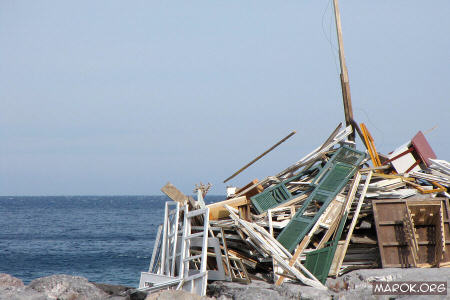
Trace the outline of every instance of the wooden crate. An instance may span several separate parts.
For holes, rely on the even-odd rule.
[[[423,207],[429,213],[435,211],[433,207],[442,205],[445,241],[444,252],[440,262],[440,266],[445,266],[450,265],[450,237],[449,214],[449,206],[448,199],[444,198],[428,198],[427,200],[409,199],[385,199],[373,201],[373,210],[382,265],[384,267],[410,267],[414,266],[414,260],[407,241],[402,221],[409,209],[413,211]],[[436,266],[436,245],[439,238],[434,225],[428,221],[426,216],[421,223],[416,215],[415,226],[418,243],[418,257],[417,266],[422,267],[429,267]]]

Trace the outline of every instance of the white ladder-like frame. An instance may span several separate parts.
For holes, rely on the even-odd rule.
[[[189,212],[188,206],[184,206],[184,226],[181,251],[183,259],[180,268],[180,273],[182,277],[182,281],[177,289],[182,289],[189,292],[204,296],[206,295],[207,278],[208,275],[207,270],[207,259],[209,215],[209,208],[200,209]],[[202,247],[201,254],[191,256],[191,239],[202,237]],[[198,216],[203,216],[203,230],[196,233],[192,233],[192,229],[191,220]],[[190,270],[189,263],[200,258],[200,268],[197,270]]]
[[[180,256],[180,261],[179,265],[181,265],[183,260],[183,253],[177,253],[177,246],[180,210],[180,205],[178,202],[168,201],[165,204],[164,221],[162,225],[162,241],[161,238],[161,232],[159,229],[157,236],[149,269],[149,272],[141,272],[141,277],[139,286],[139,290],[151,291],[169,287],[178,284],[182,281],[182,273],[175,274],[177,264],[176,263],[177,257]]]
[[[161,244],[162,240],[161,233],[162,235],[163,226],[164,225],[160,224],[157,229],[157,233],[154,245],[151,259],[149,267],[148,272],[152,273],[156,273],[159,268],[160,259],[161,251]]]
[[[162,250],[161,259],[162,264],[159,274],[176,277],[175,273],[177,244],[178,230],[179,226],[180,204],[177,202],[173,202],[169,201],[165,203],[165,216],[163,230],[163,246]],[[174,209],[170,209],[171,205],[176,207]]]

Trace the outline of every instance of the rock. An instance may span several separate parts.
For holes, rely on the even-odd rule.
[[[98,283],[92,282],[94,285],[109,295],[111,297],[108,299],[115,299],[112,297],[122,297],[122,299],[125,299],[130,300],[129,293],[133,291],[134,289],[130,287],[119,285],[115,285]],[[119,299],[121,298],[116,298]]]
[[[24,287],[24,283],[19,279],[8,274],[2,273],[0,275],[0,289],[7,289],[13,287]]]
[[[395,296],[380,296],[372,295],[372,281],[444,281],[450,278],[450,268],[387,268],[385,269],[363,269],[350,272],[336,279],[328,278],[327,282],[327,286],[332,287],[342,287],[347,286],[347,289],[336,290],[337,294],[336,298],[348,300],[371,299],[388,299]],[[409,295],[407,299],[442,299],[442,296],[427,296]],[[450,285],[447,285],[447,295],[450,295]]]
[[[388,269],[368,269],[352,271],[336,279],[328,278],[326,284],[329,289],[325,291],[306,286],[299,283],[290,282],[286,282],[279,286],[262,281],[253,280],[251,284],[247,285],[230,282],[215,282],[208,285],[208,295],[216,297],[219,300],[229,300],[278,299],[309,299],[313,300],[332,299],[350,300],[371,299],[389,299],[397,297],[392,295],[386,296],[372,295],[372,281],[441,281],[450,279],[450,268],[410,268],[406,269],[396,268],[390,268]],[[407,299],[442,299],[442,296],[413,296],[409,295]],[[450,295],[450,285],[448,285],[447,294]]]
[[[218,299],[248,300],[267,299],[295,299],[292,295],[280,293],[281,289],[279,290],[275,289],[275,285],[262,281],[257,281],[253,280],[252,283],[247,285],[233,282],[215,282],[208,285],[208,295],[216,297]]]
[[[85,278],[76,276],[64,275],[55,275],[41,278],[34,280],[28,285],[26,289],[36,291],[42,293],[50,299],[67,300],[97,300],[109,298],[109,295],[91,283]]]
[[[0,274],[0,300],[47,300],[47,297],[44,295],[34,291],[29,291],[25,289],[24,284],[21,280],[8,274]]]
[[[296,283],[285,282],[280,286],[273,285],[273,289],[275,290],[282,296],[286,299],[333,299],[333,295],[334,295],[333,291],[329,290],[321,290],[308,286],[303,285]]]
[[[184,291],[180,290],[163,290],[165,291],[160,291],[156,293],[149,294],[145,299],[146,300],[206,300],[211,299],[213,298],[204,297]]]
[[[51,300],[45,294],[37,292],[32,290],[28,290],[23,287],[19,287],[16,289],[4,290],[0,290],[0,300]]]

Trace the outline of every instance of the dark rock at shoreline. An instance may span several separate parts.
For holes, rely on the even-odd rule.
[[[103,291],[108,294],[111,298],[107,298],[110,299],[115,299],[120,300],[118,299],[131,300],[145,300],[147,296],[147,293],[138,291],[135,289],[131,287],[120,285],[115,285],[99,283],[92,282],[93,284]]]

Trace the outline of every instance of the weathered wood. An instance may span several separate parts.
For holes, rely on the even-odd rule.
[[[248,200],[245,196],[241,196],[241,197],[234,198],[227,200],[222,201],[207,205],[206,207],[209,208],[209,219],[212,220],[216,220],[228,217],[229,215],[228,209],[227,211],[224,206],[225,204],[235,208],[237,208],[240,206],[246,205],[248,204]]]
[[[286,169],[282,171],[275,176],[277,178],[281,178],[281,177],[285,178],[291,176],[291,174],[297,170],[302,167],[313,163],[320,158],[335,145],[343,141],[346,137],[350,135],[353,131],[351,126],[347,126],[344,130],[337,132],[340,128],[340,126],[338,126],[322,145],[318,147],[310,153],[294,164],[290,166]]]
[[[257,183],[259,182],[258,179],[255,179],[246,185],[236,190],[235,194],[237,195],[239,194],[243,191],[245,191],[245,193],[239,196],[247,196],[247,198],[249,198],[257,194],[262,192],[264,189],[262,185]],[[248,188],[253,187],[250,189]]]
[[[166,185],[161,188],[161,191],[165,194],[171,199],[176,202],[178,202],[181,204],[179,205],[184,205],[187,203],[188,199],[188,197],[180,191],[172,184],[169,181]]]
[[[417,266],[421,266],[424,264],[435,265],[444,264],[450,261],[450,228],[448,216],[448,199],[444,198],[429,198],[430,200],[423,200],[423,198],[416,198],[416,200],[412,199],[404,200],[396,200],[386,199],[373,201],[373,209],[381,260],[383,267],[409,267],[414,265],[413,251],[409,249],[406,233],[403,228],[403,219],[408,213],[407,209],[411,209],[411,218],[414,222],[417,236],[418,251]]]
[[[333,225],[336,219],[340,221],[340,215],[344,204],[342,200],[340,200],[338,195],[330,204],[310,231],[302,240],[296,249],[292,257],[289,262],[289,265],[292,266],[300,256],[309,244],[313,236],[320,226],[327,228],[327,231],[334,232],[335,227]],[[276,282],[277,287],[282,284],[284,280],[284,276],[280,276]],[[357,187],[357,183],[355,186]],[[356,194],[356,187],[355,192]]]
[[[258,179],[255,179],[246,185],[236,190],[235,194],[237,195],[243,191],[247,191],[240,196],[244,196],[248,199],[249,199],[253,196],[258,194],[264,191],[264,189],[262,185],[258,183]],[[243,218],[243,219],[247,221],[251,221],[251,213],[250,202],[249,200],[246,204],[239,206],[238,205],[239,213]],[[253,187],[250,189],[248,188]]]
[[[292,136],[296,133],[296,131],[292,131],[292,132],[274,145],[257,157],[240,169],[232,175],[223,181],[225,183],[239,174],[254,163],[264,156],[270,152],[274,149]]]
[[[358,202],[356,210],[354,213],[352,221],[349,229],[348,230],[347,236],[345,242],[343,243],[339,252],[339,255],[335,255],[335,256],[334,260],[336,261],[335,267],[337,268],[333,271],[334,275],[339,275],[339,271],[342,265],[349,243],[359,215],[365,196],[366,193],[370,182],[372,177],[372,171],[370,171],[367,175],[365,181],[365,183]]]
[[[352,124],[353,116],[351,97],[349,82],[347,67],[345,61],[342,33],[341,25],[341,21],[339,9],[338,4],[338,0],[333,0],[334,7],[335,21],[337,34],[337,38],[339,47],[339,53],[341,73],[340,75],[342,92],[343,98],[344,109],[346,124],[348,126]],[[349,137],[352,142],[356,139],[353,131]]]
[[[290,258],[291,257],[290,253],[279,244],[277,240],[272,237],[269,233],[265,232],[265,230],[256,225],[252,223],[247,222],[239,218],[232,210],[229,206],[224,206],[230,211],[230,215],[233,219],[241,224],[252,238],[256,242],[275,259],[280,266],[286,271],[294,275],[297,279],[306,284],[320,289],[328,289],[320,282],[305,268],[300,264],[301,271],[309,275],[312,279],[307,278],[299,271],[295,268],[290,266],[289,265],[284,257]],[[256,233],[255,229],[259,229]],[[270,240],[265,240],[266,237]]]

